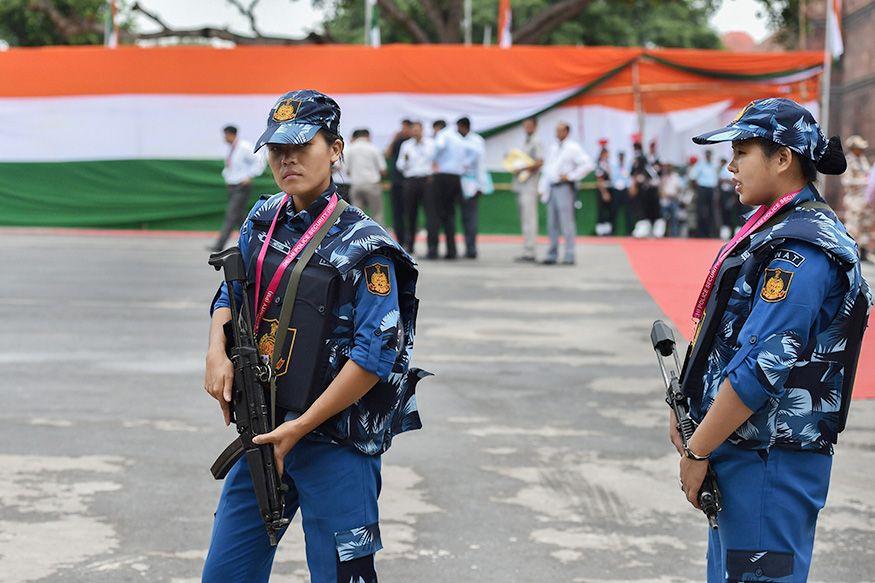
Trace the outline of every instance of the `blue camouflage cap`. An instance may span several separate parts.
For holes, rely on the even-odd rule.
[[[286,93],[277,100],[271,109],[267,119],[267,127],[256,143],[254,151],[269,143],[286,144],[304,144],[310,142],[321,128],[333,134],[339,135],[340,108],[334,99],[316,90],[298,90]]]
[[[827,149],[827,141],[812,114],[797,102],[786,98],[766,98],[750,102],[730,124],[723,128],[704,133],[693,138],[693,142],[700,145],[755,138],[762,138],[785,146],[805,157],[817,162],[822,158]]]

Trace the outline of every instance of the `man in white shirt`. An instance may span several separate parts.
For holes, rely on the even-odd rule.
[[[410,130],[411,137],[401,143],[396,163],[396,168],[403,177],[402,204],[405,225],[404,240],[400,241],[405,250],[412,253],[416,234],[418,230],[418,218],[420,206],[424,204],[425,198],[432,172],[433,145],[432,140],[424,136],[422,123],[418,121],[412,121]]]
[[[569,138],[570,126],[564,122],[560,122],[556,129],[557,141],[552,145],[546,158],[539,186],[539,192],[546,200],[548,208],[548,230],[550,244],[544,264],[553,265],[557,264],[560,233],[565,240],[565,252],[562,264],[573,265],[575,261],[575,242],[577,231],[574,202],[576,197],[576,182],[582,179],[594,169],[593,161],[584,151],[580,145]]]
[[[537,126],[537,120],[534,116],[523,121],[523,127],[526,136],[521,150],[533,160],[533,164],[527,167],[518,169],[513,176],[513,190],[517,195],[517,199],[523,243],[523,254],[515,259],[519,262],[534,262],[538,227],[538,185],[540,177],[540,170],[543,164],[542,144],[536,134]]]
[[[254,153],[252,144],[238,137],[238,131],[235,126],[229,125],[223,128],[225,142],[229,145],[222,176],[227,186],[229,200],[223,226],[216,242],[210,249],[215,252],[223,250],[232,230],[241,226],[248,210],[252,179],[261,175],[265,169],[266,161],[262,156]]]
[[[478,134],[471,131],[471,123],[469,118],[463,117],[457,121],[457,132],[462,138],[469,150],[464,172],[461,179],[463,196],[461,202],[461,211],[465,240],[465,257],[469,259],[477,259],[476,239],[478,232],[478,200],[481,195],[493,193],[493,185],[485,164],[485,140]]]
[[[358,129],[353,132],[353,139],[344,156],[346,170],[349,177],[350,189],[350,197],[353,204],[366,212],[378,223],[384,224],[383,205],[382,179],[386,172],[387,166],[383,154],[370,140],[370,135],[368,129]]]
[[[457,258],[455,238],[456,205],[462,197],[461,177],[464,173],[469,155],[469,150],[462,138],[455,129],[449,128],[444,120],[438,120],[433,123],[434,135],[433,166],[433,176],[431,186],[428,190],[426,198],[426,216],[428,251],[425,259],[437,259],[440,230],[444,231],[446,247],[445,259],[452,260]]]
[[[716,235],[718,221],[715,220],[715,194],[719,181],[719,170],[713,162],[713,153],[706,149],[704,158],[699,160],[689,171],[688,177],[694,184],[696,216],[696,237],[709,238]]]

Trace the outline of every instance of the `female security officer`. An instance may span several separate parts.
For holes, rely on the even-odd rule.
[[[325,389],[304,411],[283,410],[283,403],[296,400],[297,351],[309,330],[288,328],[281,350],[275,351],[282,300],[296,243],[311,237],[314,225],[323,224],[339,203],[330,167],[340,159],[344,145],[338,134],[340,111],[336,101],[318,91],[304,90],[283,94],[270,110],[266,128],[255,149],[268,145],[269,165],[282,192],[256,202],[241,229],[239,245],[254,296],[252,303],[256,341],[263,360],[276,353],[277,401],[286,420],[273,431],[255,438],[255,443],[274,445],[278,470],[288,486],[286,508],[302,510],[308,564],[312,582],[375,581],[374,553],[381,548],[377,501],[380,489],[380,457],[396,434],[421,427],[414,392],[415,379],[408,380],[417,302],[414,294],[417,274],[413,261],[381,227],[353,206],[343,209],[301,274],[299,301],[312,281],[333,281],[327,313],[333,314],[323,338],[317,338],[320,357],[316,382]],[[203,573],[203,582],[267,582],[276,547],[271,546],[259,512],[245,457],[228,472],[216,513],[210,547]],[[229,298],[223,285],[213,302],[210,341],[206,362],[205,389],[219,402],[228,424],[233,370],[227,355],[223,325],[230,319]]]
[[[681,486],[693,506],[709,464],[714,468],[723,503],[718,529],[709,534],[708,581],[807,581],[817,517],[826,500],[834,445],[844,425],[862,335],[871,302],[870,289],[861,275],[857,246],[812,184],[818,173],[841,174],[847,166],[837,137],[827,142],[810,112],[792,100],[772,98],[754,101],[728,126],[693,138],[698,145],[732,141],[733,159],[729,165],[741,203],[758,207],[735,238],[722,249],[709,273],[693,314],[698,325],[683,372],[683,389],[690,399],[692,413],[699,425],[684,451],[671,418],[671,439],[682,455],[680,465]]]

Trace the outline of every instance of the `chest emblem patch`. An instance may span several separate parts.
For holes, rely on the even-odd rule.
[[[786,299],[794,273],[792,272],[780,269],[766,269],[764,276],[764,283],[760,294],[763,300],[770,302],[779,302]]]
[[[364,268],[368,291],[373,294],[381,296],[387,296],[391,291],[391,285],[387,268],[379,263],[375,263]]]
[[[279,322],[278,319],[266,319],[262,321],[262,328],[265,324],[269,324],[269,329],[266,333],[261,334],[257,342],[257,346],[258,352],[263,362],[268,363],[272,357],[274,351]],[[289,363],[296,336],[296,328],[289,328],[286,337],[286,342],[289,346],[288,353],[284,355],[281,354],[276,365],[276,370],[277,376],[282,376],[288,371]]]

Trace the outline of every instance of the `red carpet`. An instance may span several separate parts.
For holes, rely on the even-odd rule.
[[[691,313],[708,269],[712,263],[720,246],[720,241],[688,239],[643,240],[623,239],[621,243],[636,274],[649,294],[674,324],[677,330],[688,339],[692,331]],[[871,328],[875,323],[870,315],[870,328],[866,335],[855,384],[854,398],[875,398],[875,331]]]

